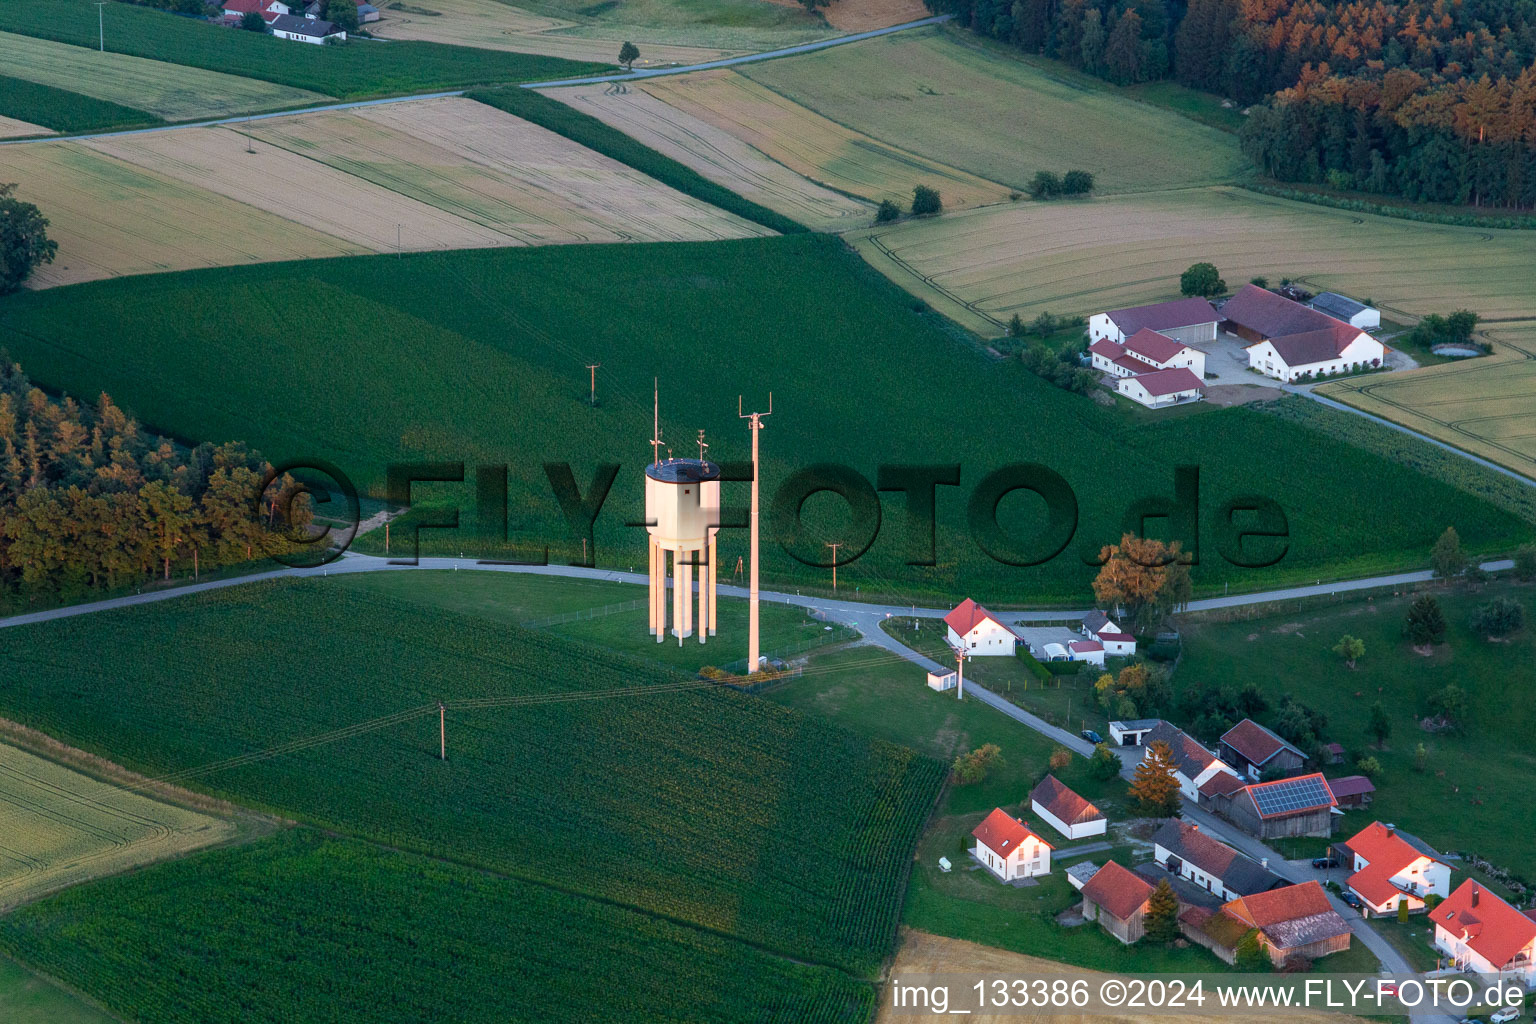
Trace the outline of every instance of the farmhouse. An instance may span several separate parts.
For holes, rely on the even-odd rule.
[[[943,619],[948,627],[948,640],[951,646],[964,651],[969,656],[1013,656],[1018,638],[1014,631],[986,609],[967,598]]]
[[[1165,721],[1161,721],[1144,735],[1144,743],[1149,747],[1156,742],[1166,743],[1173,752],[1174,774],[1182,795],[1188,800],[1199,801],[1200,787],[1218,773],[1236,774],[1231,768],[1187,734]]]
[[[1529,987],[1536,985],[1536,921],[1528,914],[1519,911],[1475,881],[1468,879],[1428,915],[1435,926],[1434,945],[1448,955],[1456,969],[1484,973],[1514,974]]]
[[[1251,343],[1247,347],[1250,368],[1282,381],[1291,382],[1301,378],[1380,366],[1385,355],[1384,345],[1364,332],[1330,316],[1250,283],[1225,303],[1221,310],[1228,330]]]
[[[1341,808],[1360,808],[1368,806],[1372,802],[1375,786],[1366,776],[1354,775],[1329,780],[1329,786]]]
[[[270,26],[279,16],[292,14],[291,7],[280,0],[227,0],[222,6],[226,16],[234,16],[236,20],[247,13],[258,13]]]
[[[1135,654],[1136,644],[1134,636],[1124,631],[1102,611],[1094,610],[1085,615],[1079,626],[1079,632],[1086,637],[1103,645],[1106,655],[1113,656],[1129,656]]]
[[[1197,297],[1094,314],[1089,319],[1090,342],[1106,339],[1120,344],[1144,329],[1156,332],[1175,342],[1190,345],[1216,341],[1217,325],[1221,318],[1206,299]]]
[[[1287,779],[1250,784],[1226,793],[1211,793],[1209,804],[1210,808],[1249,834],[1264,839],[1292,836],[1326,836],[1331,835],[1336,802],[1325,779],[1319,772]]]
[[[1153,837],[1155,861],[1172,873],[1226,900],[1231,900],[1280,887],[1287,884],[1259,864],[1199,830],[1198,826],[1175,819],[1167,822]]]
[[[1246,774],[1250,779],[1257,780],[1266,772],[1288,776],[1300,771],[1307,757],[1301,751],[1264,726],[1245,718],[1220,738],[1220,752],[1223,759],[1236,770]]]
[[[1280,967],[1293,958],[1314,959],[1348,949],[1350,944],[1350,927],[1333,908],[1321,886],[1314,880],[1233,899],[1214,912],[1187,913],[1180,916],[1181,930],[1194,941],[1209,948],[1229,964],[1235,962],[1237,944],[1251,931],[1257,931],[1259,942],[1275,966]]]
[[[1151,329],[1142,328],[1122,343],[1104,339],[1091,343],[1089,350],[1093,367],[1117,377],[1128,377],[1163,369],[1184,368],[1191,370],[1197,378],[1203,379],[1206,359],[1205,353]]]
[[[304,18],[282,13],[269,22],[273,36],[281,38],[316,44],[322,44],[330,40],[344,41],[347,37],[346,33],[333,23],[325,20]]]
[[[1071,840],[1106,834],[1107,820],[1102,811],[1051,775],[1047,775],[1029,794],[1033,812],[1059,833]]]
[[[999,807],[971,832],[977,843],[970,851],[973,857],[1005,882],[1049,873],[1052,846],[1036,834],[1021,820],[1013,817]]]
[[[1450,894],[1450,866],[1412,846],[1392,829],[1379,822],[1374,822],[1348,840],[1334,845],[1343,866],[1353,872],[1345,883],[1364,903],[1368,914],[1384,915],[1396,913],[1400,903],[1407,903],[1410,913],[1423,910],[1426,905],[1426,897],[1432,894],[1444,898]]]
[[[1109,861],[1096,871],[1090,880],[1082,887],[1082,915],[1086,920],[1097,921],[1123,944],[1132,944],[1145,935],[1144,916],[1153,887],[1138,875],[1113,861]]]
[[[1115,391],[1149,408],[1161,408],[1202,399],[1204,394],[1203,382],[1191,370],[1182,368],[1154,371],[1116,380]]]
[[[1323,292],[1315,297],[1309,304],[1313,308],[1359,329],[1372,330],[1380,327],[1381,317],[1379,310],[1337,293]]]

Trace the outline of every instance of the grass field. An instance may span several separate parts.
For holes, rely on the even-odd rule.
[[[1225,187],[1049,204],[1024,203],[872,229],[850,237],[875,266],[971,329],[992,334],[1016,312],[1027,322],[1044,309],[1057,314],[1086,313],[1177,297],[1179,274],[1194,261],[1214,261],[1232,288],[1258,275],[1277,283],[1282,277],[1372,300],[1385,310],[1417,315],[1468,308],[1489,319],[1531,318],[1536,302],[1528,284],[1536,259],[1536,237],[1530,233],[1430,225],[1332,210]]]
[[[863,976],[873,973],[890,946],[910,852],[939,788],[942,766],[902,747],[873,742],[742,694],[718,688],[646,691],[679,678],[602,649],[510,625],[503,619],[402,600],[344,575],[323,580],[259,584],[9,631],[0,669],[2,711],[29,726],[158,778],[416,708],[420,713],[322,744],[299,743],[282,755],[179,778],[182,784],[364,838],[605,900]],[[448,762],[438,760],[437,700],[447,701]],[[464,574],[463,588],[506,586],[481,574]],[[100,651],[113,649],[113,673],[99,671]],[[622,696],[594,697],[615,687],[634,688]]]
[[[0,31],[0,73],[141,110],[168,121],[195,120],[324,103],[330,98],[315,92],[269,82],[111,52],[98,51]]]
[[[982,45],[955,32],[936,28],[913,31],[743,68],[741,74],[832,120],[883,142],[1021,190],[1038,170],[1083,169],[1094,173],[1100,192],[1136,191],[1222,182],[1242,174],[1245,165],[1232,136],[1150,104],[1134,102],[1118,90],[1049,62],[1020,60],[1018,55]]]
[[[596,118],[746,198],[817,230],[836,230],[869,222],[873,213],[867,204],[822,186],[773,159],[726,130],[637,88],[614,91],[600,85],[549,90],[546,94]]]
[[[118,161],[74,143],[46,142],[0,148],[0,181],[18,181],[17,197],[38,205],[49,220],[48,234],[60,244],[55,262],[37,268],[28,284],[38,288],[115,276],[222,265],[343,255],[363,251],[362,247],[298,223],[225,198],[203,188]]]
[[[5,744],[0,744],[0,869],[0,907],[8,907],[81,882],[187,852],[231,837],[236,829],[228,822],[156,801]]]
[[[1157,423],[1083,401],[948,334],[831,237],[808,234],[717,243],[504,249],[241,268],[15,295],[0,310],[0,343],[40,381],[77,395],[107,391],[149,425],[178,437],[243,438],[273,459],[322,457],[337,463],[364,489],[382,489],[386,462],[419,459],[465,460],[470,484],[417,486],[417,501],[446,496],[464,509],[465,530],[443,544],[473,549],[474,465],[511,462],[508,523],[524,557],[548,543],[557,562],[579,559],[539,463],[569,459],[584,489],[595,462],[626,464],[596,525],[597,560],[626,567],[640,562],[637,532],[624,524],[639,506],[639,462],[650,458],[653,375],[661,374],[662,423],[669,443],[691,446],[697,429],[706,429],[715,459],[742,459],[750,453],[732,396],[774,390],[775,417],[762,449],[769,496],[793,470],[816,462],[845,461],[873,480],[881,463],[959,462],[964,486],[939,489],[937,567],[908,567],[901,506],[888,506],[888,520],[867,557],[843,570],[842,584],[898,597],[968,590],[979,599],[1055,599],[1081,606],[1092,572],[1077,556],[1115,538],[1131,496],[1170,494],[1174,463],[1201,465],[1206,547],[1195,580],[1207,592],[1423,564],[1435,539],[1451,521],[1478,550],[1508,548],[1529,534],[1516,517],[1360,449],[1334,447],[1321,435],[1249,409],[1209,409]],[[972,487],[1000,464],[1041,461],[1067,477],[1077,496],[1080,529],[1064,553],[1040,567],[1010,568],[983,556],[969,535],[964,511]],[[1237,570],[1215,555],[1217,515],[1228,497],[1271,493],[1290,518],[1290,551],[1274,570]],[[779,547],[770,521],[764,578],[777,585],[826,587],[828,571],[796,562]],[[956,431],[950,410],[922,381],[964,381],[967,418],[986,430]],[[807,506],[807,530],[830,542],[840,504],[819,498]],[[1019,496],[1002,506],[1001,522],[1021,536],[1038,530],[1034,508]],[[732,566],[747,544],[737,530],[726,530],[720,553]],[[1118,470],[1113,481],[1082,461],[1088,445]],[[589,407],[587,363],[601,362],[598,409]],[[1349,473],[1318,475],[1315,461],[1324,450]],[[120,323],[136,324],[134,346],[115,343]],[[275,304],[271,295],[304,293],[304,304]],[[1378,529],[1383,503],[1393,511],[1394,530]],[[665,376],[677,366],[691,367],[686,386]],[[737,485],[727,485],[728,502],[745,500]]]
[[[875,995],[871,987],[829,968],[795,964],[736,940],[624,907],[405,853],[298,829],[255,843],[78,888],[0,919],[0,945],[95,996],[128,1019],[181,1024],[264,1024],[322,1020],[353,1024],[380,1020],[449,1020],[471,1024],[529,1020],[591,1024],[626,1024],[635,1020],[721,1024],[750,1019],[779,1024],[856,1024],[867,1019]]]
[[[1008,189],[935,159],[918,155],[896,143],[875,139],[830,120],[730,70],[712,70],[648,82],[639,88],[684,113],[731,135],[793,171],[827,187],[873,201],[889,198],[909,207],[914,185],[925,184],[939,189],[947,207],[960,208],[1006,201]]]
[[[1489,357],[1444,363],[1404,374],[1326,384],[1319,390],[1322,394],[1406,426],[1530,476],[1536,478],[1536,320],[1494,322],[1480,332],[1494,342],[1494,354]]]
[[[1330,738],[1356,753],[1374,755],[1383,767],[1369,816],[1395,823],[1443,850],[1474,852],[1529,879],[1536,874],[1536,857],[1528,838],[1536,832],[1536,805],[1509,797],[1536,787],[1536,760],[1527,739],[1535,724],[1528,695],[1529,669],[1536,654],[1536,630],[1529,626],[1506,644],[1473,637],[1466,624],[1472,609],[1499,593],[1513,595],[1525,605],[1528,624],[1536,613],[1536,595],[1531,588],[1498,584],[1474,593],[1451,590],[1438,593],[1448,625],[1447,642],[1428,657],[1415,653],[1400,634],[1409,599],[1397,597],[1221,624],[1193,624],[1186,628],[1185,654],[1173,679],[1177,693],[1199,685],[1230,686],[1233,680],[1257,682],[1273,700],[1287,692],[1328,715]],[[1463,735],[1428,735],[1418,727],[1417,717],[1427,714],[1427,697],[1454,682],[1472,696],[1474,719]],[[1370,749],[1365,730],[1369,710],[1379,699],[1393,728],[1386,750]],[[1330,649],[1345,632],[1365,640],[1366,652],[1355,670],[1348,669]],[[1425,772],[1413,770],[1414,748],[1422,742],[1429,753]]]
[[[161,120],[148,112],[19,78],[0,75],[0,115],[23,115],[36,123],[10,116],[0,116],[0,137],[17,137],[108,128],[155,125]]]
[[[360,41],[342,46],[303,46],[267,35],[238,31],[128,3],[114,3],[104,10],[104,29],[109,52],[274,83],[329,96],[351,99],[511,82],[544,80],[604,71],[606,66],[555,58],[406,40],[387,46]],[[0,5],[0,31],[95,49],[99,43],[97,8],[87,0],[33,0]]]
[[[13,960],[0,955],[0,1018],[11,1024],[110,1024],[116,1019],[70,993],[43,979]]]

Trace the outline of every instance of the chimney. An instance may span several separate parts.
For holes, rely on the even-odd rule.
[[[1262,858],[1260,864],[1261,868],[1268,870],[1268,858]]]
[[[1471,893],[1471,906],[1474,907],[1478,906],[1480,894],[1479,887],[1474,883]]]

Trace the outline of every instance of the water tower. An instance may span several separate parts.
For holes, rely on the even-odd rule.
[[[649,556],[650,633],[661,643],[668,631],[668,555],[671,555],[672,600],[671,629],[679,644],[696,629],[700,644],[716,633],[717,545],[720,498],[720,468],[702,457],[706,447],[701,439],[699,459],[675,458],[660,459],[659,429],[653,443],[653,462],[646,467],[646,516]],[[698,571],[699,583],[696,628],[693,603],[695,567]]]

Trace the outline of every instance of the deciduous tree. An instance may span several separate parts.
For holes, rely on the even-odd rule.
[[[48,221],[34,204],[18,199],[14,193],[16,184],[0,184],[0,296],[13,292],[29,277],[37,265],[52,262],[57,252],[57,243],[47,237]]]
[[[1358,659],[1365,654],[1365,645],[1363,640],[1345,633],[1333,648],[1333,652],[1344,660],[1350,669],[1356,668]]]
[[[1180,279],[1181,293],[1186,296],[1214,297],[1226,292],[1226,285],[1215,265],[1208,262],[1200,262],[1192,265],[1183,272]]]

